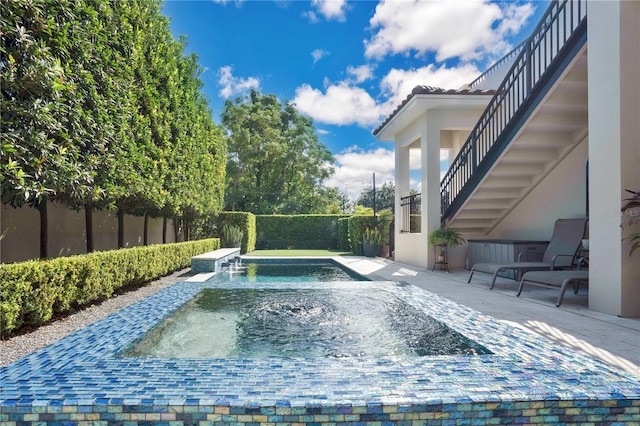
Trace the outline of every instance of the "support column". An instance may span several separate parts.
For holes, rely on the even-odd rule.
[[[398,239],[403,219],[399,217],[402,211],[400,206],[401,198],[409,195],[410,189],[410,147],[401,146],[396,142],[395,153],[395,182],[396,186],[395,197],[395,210],[396,214],[395,227],[395,231],[396,241],[400,241]]]
[[[435,111],[430,111],[427,113],[426,126],[421,131],[422,204],[422,209],[421,226],[424,244],[428,244],[428,235],[434,230],[440,227],[441,198],[440,191],[440,142],[441,120],[440,113]],[[431,267],[435,261],[433,248],[426,246],[427,267]]]
[[[630,231],[620,227],[625,220],[621,213],[622,199],[628,197],[624,189],[640,190],[640,122],[637,115],[640,110],[640,51],[636,42],[640,37],[640,31],[637,24],[640,20],[640,2],[612,2],[590,1],[588,5],[588,18],[589,162],[590,259],[589,309],[625,317],[640,317],[640,254],[637,250],[633,256],[629,255],[630,243],[622,240]]]

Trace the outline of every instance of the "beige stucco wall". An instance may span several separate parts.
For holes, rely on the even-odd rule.
[[[39,257],[39,236],[40,230],[38,210],[27,207],[16,209],[3,205],[1,209],[0,224],[1,245],[0,262],[5,263],[34,259]],[[83,210],[76,212],[55,204],[49,204],[48,209],[49,226],[48,243],[49,256],[54,257],[86,253],[85,215]],[[117,248],[117,219],[114,212],[106,210],[93,212],[94,249],[99,251]],[[130,247],[143,245],[144,225],[144,217],[125,216],[125,247]],[[148,244],[162,243],[162,235],[163,219],[149,219],[148,230]],[[174,242],[173,222],[169,221],[167,225],[167,242]]]
[[[640,70],[640,48],[637,41],[640,37],[640,2],[607,2],[591,1],[588,6],[589,10],[589,99],[594,101],[589,103],[589,132],[592,142],[589,149],[591,170],[590,179],[590,263],[589,308],[595,310],[625,317],[640,317],[640,264],[638,252],[630,257],[628,241],[621,242],[627,235],[628,230],[621,227],[625,219],[621,214],[622,199],[628,195],[624,189],[640,190],[640,84],[638,77]]]

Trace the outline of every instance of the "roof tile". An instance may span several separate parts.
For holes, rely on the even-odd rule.
[[[481,90],[459,89],[445,89],[438,87],[422,85],[418,85],[413,88],[411,92],[403,102],[397,107],[394,110],[383,122],[380,126],[373,131],[374,136],[378,134],[399,112],[415,95],[430,94],[462,95],[492,95],[497,91],[493,90]]]

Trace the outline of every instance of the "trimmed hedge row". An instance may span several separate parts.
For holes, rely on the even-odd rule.
[[[337,227],[337,239],[338,249],[343,250],[350,250],[349,233],[349,217],[344,217],[339,219],[338,218]]]
[[[254,214],[246,212],[221,212],[216,220],[217,237],[221,237],[222,230],[226,224],[227,224],[239,227],[243,232],[243,236],[241,244],[241,253],[248,253],[254,251],[256,246],[256,217]]]
[[[51,319],[53,315],[69,312],[78,307],[109,297],[119,288],[131,285],[137,285],[166,275],[181,268],[188,267],[192,256],[217,249],[221,243],[217,238],[171,244],[163,244],[92,253],[84,255],[56,258],[44,261],[31,261],[2,265],[0,269],[0,335],[5,336],[24,325],[39,325]]]
[[[338,219],[349,216],[336,214],[326,215],[315,214],[311,215],[260,215],[256,216],[258,235],[257,249],[284,249],[292,247],[299,249],[331,249],[338,248]]]

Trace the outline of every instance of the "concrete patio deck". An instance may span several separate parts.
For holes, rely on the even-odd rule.
[[[466,284],[469,274],[468,270],[456,270],[451,272],[426,270],[380,258],[340,257],[335,259],[361,274],[373,279],[404,281],[495,318],[500,321],[525,329],[603,361],[640,377],[640,318],[621,318],[589,310],[586,288],[576,295],[569,290],[561,307],[554,306],[559,290],[529,286],[525,288],[520,298],[515,296],[518,286],[515,281],[499,278],[494,289],[489,291],[490,276],[485,274],[475,274],[471,284]]]

